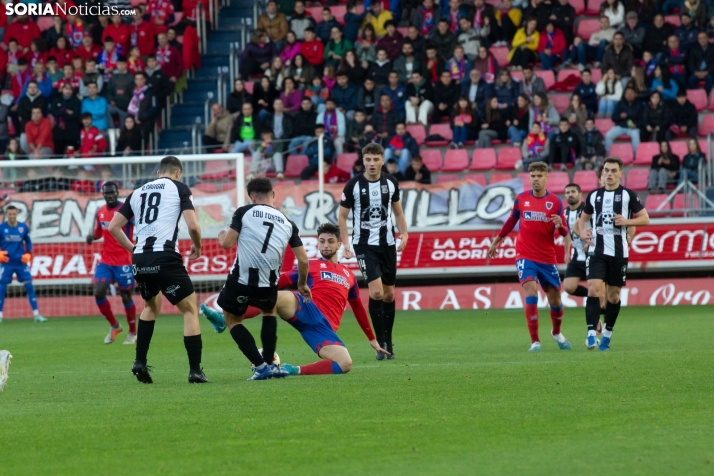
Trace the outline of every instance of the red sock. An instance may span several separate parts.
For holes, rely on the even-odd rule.
[[[550,307],[550,315],[553,327],[552,333],[555,335],[560,334],[561,330],[562,319],[564,314],[564,309],[562,303],[559,308]]]
[[[136,309],[135,305],[132,300],[129,305],[125,305],[125,310],[130,333],[136,334]]]
[[[322,360],[312,364],[300,366],[300,375],[318,375],[333,374],[333,362],[329,360]]]
[[[97,305],[99,308],[101,313],[105,317],[112,327],[117,327],[118,323],[115,318],[111,308],[111,305],[106,297],[101,301],[96,301]]]
[[[539,342],[538,329],[538,311],[537,304],[531,304],[525,303],[525,314],[526,316],[528,329],[531,337],[532,343]]]

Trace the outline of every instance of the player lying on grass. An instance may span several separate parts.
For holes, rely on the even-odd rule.
[[[359,296],[359,290],[355,276],[349,269],[338,263],[337,255],[341,245],[339,227],[326,222],[318,228],[319,251],[322,258],[309,261],[309,274],[308,283],[313,295],[313,302],[305,303],[302,295],[288,291],[278,291],[277,314],[299,331],[309,347],[323,359],[315,363],[301,366],[283,365],[281,368],[293,375],[338,374],[349,372],[352,365],[352,360],[342,341],[336,333],[340,325],[345,306],[348,301],[359,324],[374,350],[389,355],[378,343],[372,331],[367,314]],[[222,314],[202,304],[201,309],[217,332],[222,332],[227,328]],[[278,282],[278,288],[296,287],[299,272],[295,269],[281,275]],[[243,318],[253,317],[261,313],[257,308],[249,307]]]
[[[529,165],[529,178],[532,190],[523,192],[516,197],[511,214],[490,247],[488,254],[492,258],[496,257],[498,245],[515,227],[520,219],[520,228],[516,243],[517,258],[516,263],[519,278],[526,296],[525,313],[532,342],[529,352],[539,351],[541,347],[538,332],[538,282],[542,286],[550,305],[550,314],[553,326],[551,334],[556,341],[560,349],[566,350],[572,347],[560,331],[564,312],[560,292],[560,279],[558,270],[554,237],[555,232],[565,237],[568,233],[562,202],[557,196],[547,191],[548,165],[544,162],[534,162]]]

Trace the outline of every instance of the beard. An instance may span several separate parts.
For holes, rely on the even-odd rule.
[[[327,250],[320,250],[320,255],[321,253],[322,258],[329,261],[337,252],[338,251],[331,252]]]

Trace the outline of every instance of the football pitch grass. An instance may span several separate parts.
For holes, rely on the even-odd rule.
[[[396,360],[379,362],[349,312],[340,331],[355,362],[351,374],[336,376],[302,376],[248,383],[249,364],[227,333],[216,335],[203,318],[203,365],[211,384],[189,386],[181,320],[173,315],[160,317],[149,354],[155,384],[142,386],[130,373],[135,347],[122,345],[126,329],[111,346],[102,343],[108,327],[102,318],[64,318],[37,325],[30,320],[6,320],[0,324],[0,347],[14,353],[8,384],[0,397],[0,474],[134,475],[139,474],[310,474],[380,475],[565,474],[714,474],[714,381],[712,377],[712,307],[623,308],[609,352],[586,351],[583,310],[566,310],[564,332],[575,348],[561,352],[549,335],[550,321],[546,311],[541,309],[541,353],[530,354],[525,319],[520,310],[399,312],[395,332]],[[278,348],[283,363],[306,364],[316,359],[292,327],[280,322]],[[259,321],[247,322],[254,336],[259,339]]]

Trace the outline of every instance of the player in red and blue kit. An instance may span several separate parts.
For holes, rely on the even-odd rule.
[[[129,327],[129,333],[123,344],[136,344],[136,308],[133,301],[132,294],[134,283],[131,253],[124,249],[110,233],[108,229],[111,220],[119,210],[123,203],[118,201],[118,186],[115,182],[107,181],[102,187],[102,193],[106,203],[98,210],[96,216],[96,226],[92,235],[86,237],[87,244],[91,245],[95,240],[104,239],[100,261],[97,266],[93,281],[93,289],[95,300],[102,314],[110,324],[111,328],[104,341],[105,344],[111,344],[122,330],[114,315],[109,302],[106,296],[110,283],[115,283],[118,288],[124,306]],[[133,219],[124,227],[124,231],[131,241],[133,234]]]
[[[515,199],[511,214],[489,249],[489,257],[494,258],[497,254],[497,246],[515,227],[520,220],[520,228],[516,243],[518,277],[526,295],[525,313],[532,342],[529,352],[540,351],[540,342],[538,332],[538,282],[543,289],[550,305],[550,314],[553,327],[551,333],[561,349],[570,349],[571,345],[560,332],[563,314],[560,290],[560,283],[554,239],[555,232],[564,237],[568,234],[563,205],[559,197],[547,191],[545,187],[548,179],[548,165],[543,162],[534,162],[529,165],[530,182],[532,190],[521,193]]]
[[[12,281],[13,275],[17,275],[17,280],[24,285],[34,316],[35,322],[46,322],[47,320],[39,314],[37,301],[28,264],[32,261],[32,244],[29,234],[29,227],[25,224],[17,221],[18,209],[11,205],[5,208],[6,221],[0,224],[0,323],[3,317],[2,313],[7,287]]]
[[[276,308],[279,316],[298,330],[309,347],[323,359],[313,364],[298,366],[284,364],[281,368],[292,375],[340,374],[351,370],[352,360],[342,341],[336,333],[340,325],[345,306],[349,302],[358,323],[367,337],[373,349],[389,355],[378,343],[370,325],[369,318],[359,296],[359,290],[356,278],[350,269],[338,263],[337,254],[341,244],[339,227],[328,223],[317,228],[319,249],[322,259],[310,260],[309,265],[308,285],[312,291],[313,301],[306,303],[300,294],[289,291],[279,291]],[[201,310],[218,333],[226,329],[222,314],[209,308],[203,303]],[[298,281],[298,273],[296,269],[280,275],[278,288],[294,288]],[[254,317],[261,312],[256,308],[249,307],[244,317]]]

